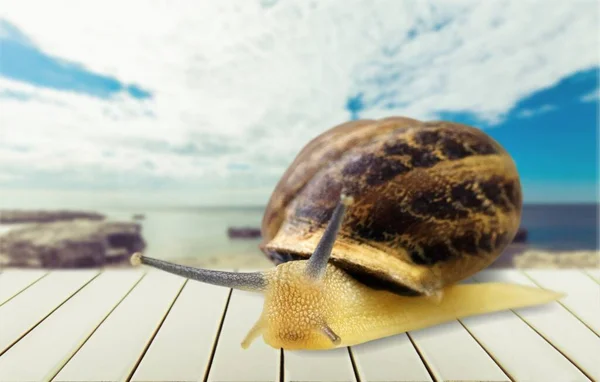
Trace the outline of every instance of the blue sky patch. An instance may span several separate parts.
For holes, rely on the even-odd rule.
[[[597,132],[599,106],[598,99],[587,102],[582,101],[582,97],[598,88],[599,68],[592,68],[566,77],[553,86],[533,93],[518,102],[501,123],[492,127],[483,123],[473,114],[465,112],[457,113],[446,112],[440,114],[440,118],[485,128],[487,133],[505,147],[515,160],[523,182],[526,200],[537,200],[546,198],[591,201],[597,200],[598,190],[598,130]]]
[[[127,92],[131,97],[142,100],[152,98],[152,93],[135,84],[125,84],[113,77],[95,73],[88,70],[79,64],[49,55],[38,48],[15,26],[3,20],[0,20],[0,52],[0,76],[41,87],[86,94],[96,97],[106,99],[120,92]]]
[[[349,97],[346,104],[346,108],[351,114],[351,119],[354,120],[359,119],[360,114],[365,108],[365,104],[363,98],[363,93],[359,93]]]
[[[599,101],[594,95],[598,90],[600,68],[595,67],[572,74],[562,79],[552,86],[535,92],[524,97],[505,115],[500,123],[492,125],[468,111],[441,111],[437,113],[437,118],[480,127],[507,149],[514,159],[521,175],[526,201],[553,200],[563,199],[585,201],[595,201],[598,197],[598,123]],[[346,108],[350,113],[352,119],[359,119],[363,111],[369,108],[363,97],[362,92],[348,97]],[[386,96],[385,100],[389,105],[394,103],[393,97]],[[380,102],[373,102],[374,106]]]

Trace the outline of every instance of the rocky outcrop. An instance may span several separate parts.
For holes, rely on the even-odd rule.
[[[229,227],[228,230],[228,237],[234,239],[240,239],[261,238],[261,230],[257,228],[241,227],[243,228]]]
[[[145,243],[141,234],[141,227],[138,223],[120,222],[112,222],[89,220],[72,220],[74,221],[34,224],[12,230],[0,237],[0,267],[29,267],[62,268],[95,267],[122,262],[126,262],[130,255],[145,248]]]
[[[0,210],[0,224],[40,223],[45,223],[63,221],[81,220],[81,219],[97,221],[106,219],[104,215],[93,212],[60,210],[61,211],[27,210]]]
[[[523,243],[527,242],[528,235],[528,231],[524,228],[519,228],[513,240],[513,243]]]
[[[548,251],[532,249],[514,257],[513,264],[515,268],[523,268],[527,269],[534,268],[548,268],[552,269],[569,268],[584,268],[597,269],[600,265],[600,250],[594,250],[566,251],[564,252]]]

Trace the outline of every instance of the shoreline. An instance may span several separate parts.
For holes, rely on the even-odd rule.
[[[526,268],[553,269],[584,268],[600,268],[600,250],[588,250],[554,251],[531,248],[525,245],[515,245],[508,249],[493,263],[486,269],[522,269]],[[247,269],[258,270],[271,268],[275,265],[264,255],[259,251],[255,253],[227,254],[205,257],[189,257],[171,258],[167,260],[182,265],[214,269],[242,270]],[[129,267],[129,264],[114,264],[106,268],[118,268]]]
[[[523,268],[600,268],[600,249],[584,249],[576,248],[565,250],[542,249],[527,243],[511,243],[503,252],[488,268],[492,269]],[[223,249],[220,254],[200,256],[163,257],[156,254],[150,256],[181,264],[196,267],[233,270],[240,269],[265,269],[273,267],[273,263],[257,248],[255,250],[233,253],[233,249]],[[110,257],[114,262],[97,266],[103,268],[129,268],[129,255],[124,253],[119,259]],[[37,225],[30,223],[16,223],[14,224],[0,224],[0,236],[7,234],[11,231]],[[0,269],[20,268],[38,268],[42,265],[34,266],[20,266],[0,264]],[[92,268],[93,265],[79,267],[55,268],[56,269],[77,269]]]
[[[493,263],[485,269],[574,269],[578,268],[593,269],[600,269],[600,250],[551,251],[536,249],[526,249],[523,251],[519,251],[508,256],[502,255]],[[163,259],[170,262],[188,266],[221,270],[260,270],[272,268],[274,264],[262,253],[258,252],[254,254],[245,253],[241,254],[226,254],[207,257],[186,257]],[[4,269],[101,269],[132,269],[128,258],[125,262],[106,264],[100,267],[62,268],[16,267],[0,267],[0,271]]]

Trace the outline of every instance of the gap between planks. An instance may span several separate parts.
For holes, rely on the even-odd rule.
[[[565,292],[565,297],[556,301],[592,331],[596,336],[600,337],[600,324],[597,322],[593,324],[590,317],[586,314],[581,314],[586,312],[592,306],[587,304],[586,309],[582,309],[580,301],[575,301],[577,304],[569,300],[574,298],[574,296],[570,296],[573,286],[569,285],[572,288],[561,292]],[[543,273],[555,270],[535,269],[524,271],[520,271],[523,274],[538,287],[544,289],[553,289],[551,288],[547,288],[548,280],[544,281],[540,280],[541,276],[543,277]],[[589,283],[597,285],[598,283],[590,273],[587,273],[580,269],[564,269],[563,272],[573,272],[583,280],[589,280]],[[592,301],[584,301],[588,303],[598,304],[597,309],[600,313],[600,298]],[[600,322],[600,315],[593,317]],[[600,287],[595,290],[600,292]]]
[[[432,381],[433,381],[437,382],[438,380],[435,376],[429,364],[419,348],[414,341],[410,332],[406,332],[407,337],[409,340],[413,348],[424,366]]]
[[[580,366],[579,362],[569,355],[568,355],[566,351],[561,349],[559,345],[552,342],[550,338],[535,327],[535,325],[528,320],[524,315],[515,309],[510,310],[530,327],[534,331],[541,337],[551,346],[565,358],[569,360],[579,371],[592,381],[596,380],[584,367]],[[575,319],[590,330],[590,335],[597,334],[588,327],[580,318],[564,306],[559,300],[555,302],[560,306]],[[523,271],[518,272],[529,280],[539,288],[543,288]],[[596,281],[593,277],[584,270],[580,272]]]
[[[209,377],[212,366],[222,332],[225,321],[226,316],[228,312],[233,292],[233,288],[229,288],[224,308],[220,320],[211,351],[202,381],[207,382]],[[240,269],[234,269],[233,272],[238,272]],[[280,357],[283,358],[283,355]]]
[[[513,310],[510,310],[518,317],[536,333],[548,343],[552,347],[566,359],[576,368],[591,381],[594,381],[594,378],[585,370],[581,367],[569,356],[556,345],[550,341],[550,340],[547,336],[543,334],[530,323],[519,313]]]
[[[151,336],[171,305],[175,297],[185,280],[176,276],[161,272],[148,271],[146,275],[121,303],[56,376],[54,380],[67,381],[93,381],[97,380],[118,381],[126,380],[130,372],[136,365]]]
[[[131,293],[146,276],[146,271],[142,275],[131,287],[118,301],[107,313],[88,335],[86,336],[72,353],[67,355],[63,362],[57,366],[55,370],[51,372],[49,376],[46,380],[51,381],[57,376],[64,367],[73,357],[86,343],[102,325],[108,318],[121,304]]]
[[[6,346],[7,347],[0,352],[0,357],[8,351],[23,338],[26,336],[43,322],[78,293],[88,285],[99,276],[101,272],[97,272],[80,286],[75,289],[76,290],[67,295],[65,299],[60,302],[47,313],[40,318],[28,328],[25,329],[19,336]],[[18,295],[29,289],[31,286],[37,284],[37,282],[33,283],[28,287],[19,292]],[[39,280],[44,279],[43,278],[37,279]]]
[[[130,381],[135,373],[141,362],[148,350],[172,309],[175,304],[180,296],[184,288],[189,281],[189,279],[186,279],[178,290],[174,298],[170,304],[165,314],[163,315],[158,324],[152,332],[148,341],[142,350],[142,352],[126,377],[126,381]]]
[[[213,344],[211,354],[209,361],[207,365],[207,370],[204,376],[203,380],[207,381],[210,369],[218,344],[226,314],[227,314],[229,306],[232,291],[230,288],[227,299],[221,318],[219,325],[218,331]],[[45,319],[51,315],[55,311],[59,308],[80,291],[100,274],[97,274],[73,293],[73,294],[69,296],[60,304],[47,315],[36,325],[32,328],[28,332],[30,331],[38,325]],[[152,342],[152,341],[160,329],[160,327],[168,315],[176,301],[182,290],[184,286],[178,291],[177,296],[173,301],[168,311],[163,318],[159,326],[154,333],[150,341],[143,352],[145,353]],[[280,350],[279,365],[280,370],[279,379],[282,382],[285,378],[283,371],[284,367],[284,358],[285,360],[284,352]],[[556,347],[551,343],[525,320],[518,313],[513,311],[514,314],[518,316],[521,320],[525,321],[526,324],[540,336],[546,340],[551,346]],[[352,357],[352,352],[351,348],[348,348],[348,352],[351,359],[357,381],[360,381],[360,375],[356,369],[356,365]],[[488,354],[509,377],[514,380],[504,368],[503,369],[501,363],[497,362],[493,356],[488,353]],[[47,274],[39,278],[30,284],[25,288],[16,294],[22,293],[22,291],[28,288],[47,275]],[[432,377],[433,380],[436,380],[431,373],[428,363],[422,358],[423,363],[428,369],[428,371]],[[411,338],[411,342],[416,351],[418,352],[420,357],[422,357],[417,348]],[[481,346],[481,344],[473,335],[469,330],[465,328],[467,331],[479,344]],[[562,304],[563,307],[577,318],[580,319]],[[137,363],[139,366],[139,363],[143,357],[143,353]],[[123,300],[126,296],[124,296],[119,303]],[[128,292],[129,294],[135,286]],[[487,350],[482,346],[482,347],[487,353]],[[135,372],[135,367],[134,370],[130,376]],[[582,271],[582,275],[583,274],[587,273]],[[460,323],[464,328],[464,324]],[[116,307],[111,310],[111,313]],[[136,284],[140,282],[141,278]],[[596,283],[599,282],[595,279]],[[110,313],[106,316],[110,315]],[[100,323],[98,326],[102,324]],[[565,356],[565,358],[569,358]]]
[[[593,280],[597,283],[600,284],[600,268],[593,268],[591,269],[584,269],[583,272]]]
[[[361,382],[361,378],[358,371],[356,362],[351,347],[347,347],[348,354],[350,359],[351,365],[354,373],[355,379],[357,382]]]
[[[281,350],[272,348],[257,338],[248,349],[242,349],[241,342],[262,312],[264,298],[260,293],[238,290],[232,290],[225,315],[223,320],[220,334],[214,352],[208,375],[205,381],[272,381],[281,379]],[[232,368],[231,359],[238,359],[237,368]],[[244,272],[251,272],[255,269],[245,269]]]
[[[29,273],[35,275],[30,279],[26,279],[26,282],[10,291],[8,295],[2,296],[0,298],[0,307],[7,303],[32,286],[48,275],[51,272],[41,271],[38,276],[36,271],[24,271],[24,273]],[[7,277],[11,277],[12,273],[0,272],[0,294],[6,293],[5,290],[9,288],[9,285],[2,286],[3,281],[5,281]],[[22,272],[17,271],[17,274]]]
[[[227,314],[233,290],[230,287],[227,297],[225,305],[219,324],[215,338],[208,361],[206,369],[202,379],[203,382],[207,382],[210,372],[216,351],[221,334],[222,330],[225,320],[226,314]]]
[[[482,343],[467,326],[463,323],[461,319],[457,319],[458,322],[472,338],[479,346],[507,377],[512,381],[517,381],[514,377],[502,364]]]
[[[215,340],[208,365],[208,369],[204,377],[205,382],[207,380],[221,336],[226,315],[227,315],[232,291],[230,290],[225,308],[219,324],[218,334]],[[482,344],[468,328],[461,322],[460,323],[473,339],[481,348],[512,381],[514,378],[503,366]],[[279,350],[279,380],[285,380],[285,352]],[[360,381],[360,374],[357,369],[355,360],[352,357],[352,349],[348,347],[348,354],[351,360],[356,380]],[[418,350],[411,338],[411,343],[422,359],[424,366],[427,367],[429,373],[433,380],[437,380],[429,369],[429,364]],[[540,336],[547,342],[549,341],[528,323],[524,323],[533,330],[539,336]],[[515,312],[512,312],[522,320],[524,319]],[[550,346],[555,347],[552,343],[549,343]]]
[[[560,355],[556,362],[564,358],[564,365],[568,365],[582,377],[594,381],[600,373],[594,368],[595,364],[586,351],[582,351],[579,346],[583,346],[594,355],[600,348],[597,335],[578,316],[568,309],[559,300],[547,304],[508,310],[515,316],[530,330],[545,343],[548,348],[553,350],[556,355]],[[503,272],[496,270],[492,270],[473,276],[480,282],[506,282],[544,289],[544,286],[540,285],[522,270],[514,270],[510,272]],[[510,373],[494,355],[492,350],[485,349],[485,340],[481,345],[511,379],[520,379]],[[477,342],[481,342],[476,336],[461,319],[461,323]],[[558,328],[571,328],[571,336],[565,336]],[[584,289],[575,291],[569,291],[576,294],[585,293]],[[572,335],[577,337],[577,344],[574,346]],[[581,271],[579,277],[585,278],[585,272]],[[556,326],[550,325],[550,323],[560,325]],[[574,374],[569,378],[575,378]]]

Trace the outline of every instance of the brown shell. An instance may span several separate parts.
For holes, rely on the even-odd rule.
[[[422,122],[407,118],[396,117],[379,120],[361,120],[342,124],[327,131],[310,142],[298,155],[278,184],[269,202],[262,222],[263,250],[275,263],[309,257],[316,247],[337,203],[341,190],[354,197],[355,203],[348,209],[330,260],[367,284],[409,295],[432,293],[439,288],[466,278],[492,263],[512,240],[519,226],[522,204],[521,188],[517,169],[509,154],[495,141],[479,129],[451,122]]]

